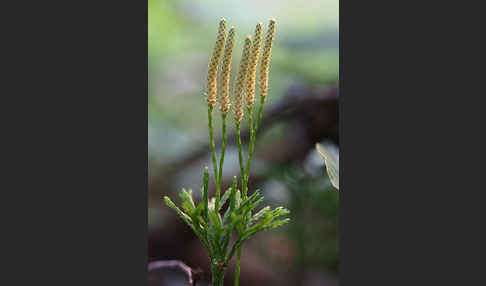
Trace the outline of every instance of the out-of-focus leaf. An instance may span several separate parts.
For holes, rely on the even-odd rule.
[[[325,145],[317,143],[316,148],[321,157],[324,159],[328,175],[332,184],[335,188],[339,190],[339,152],[337,148],[333,145],[327,144]]]

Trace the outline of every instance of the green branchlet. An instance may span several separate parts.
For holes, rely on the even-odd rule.
[[[251,216],[249,220],[245,219],[250,211],[255,210],[263,200],[263,197],[257,189],[252,195],[245,199],[240,199],[240,192],[235,190],[236,184],[236,176],[233,181],[232,187],[225,191],[221,199],[221,209],[215,209],[215,197],[208,201],[202,201],[195,205],[192,194],[192,190],[182,189],[180,194],[183,210],[179,209],[166,195],[164,198],[165,203],[177,213],[183,220],[196,234],[204,244],[211,245],[208,249],[213,257],[217,258],[218,263],[227,263],[234,256],[234,250],[227,255],[229,241],[235,229],[239,239],[233,245],[233,249],[246,240],[252,235],[260,231],[277,227],[287,222],[290,219],[277,219],[282,216],[286,215],[290,212],[282,207],[278,207],[272,210],[267,206],[263,208]],[[225,206],[227,207],[222,219],[221,212]],[[208,204],[208,215],[205,214],[205,205]],[[202,181],[207,179],[206,171]]]

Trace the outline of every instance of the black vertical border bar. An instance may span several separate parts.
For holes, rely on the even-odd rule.
[[[458,23],[448,20],[442,22],[428,12],[437,10],[434,2],[427,10],[425,2],[408,2],[402,5],[385,1],[347,1],[346,17],[343,19],[343,0],[340,0],[340,114],[340,285],[463,285],[482,284],[473,280],[469,267],[466,274],[458,272],[470,261],[464,257],[453,257],[457,247],[460,254],[477,251],[465,248],[470,242],[467,234],[451,222],[465,225],[471,217],[462,219],[459,207],[470,208],[471,202],[459,201],[468,196],[464,194],[466,177],[459,177],[460,183],[454,183],[456,168],[467,164],[455,164],[450,157],[467,157],[463,152],[471,146],[460,148],[462,132],[467,133],[466,129],[454,129],[448,120],[459,121],[462,117],[458,111],[470,112],[469,108],[458,108],[463,100],[463,89],[468,83],[453,90],[456,78],[451,79],[442,73],[452,73],[452,65],[443,65],[442,59],[448,59],[450,54],[458,54],[457,50],[442,54],[449,46],[449,31],[446,27],[436,28],[435,23]],[[434,39],[438,39],[439,32],[447,31],[447,37],[437,46],[432,45]],[[446,109],[446,96],[453,91],[452,108]],[[461,150],[461,155],[448,156],[452,150]],[[468,242],[455,240],[455,236],[467,237]],[[468,75],[465,69],[453,67]],[[466,128],[471,122],[461,125],[453,124]],[[441,9],[440,15],[450,16]],[[468,29],[457,29],[461,34]],[[453,195],[447,199],[446,191]],[[345,89],[343,78],[345,73],[346,77]],[[437,230],[442,232],[434,237]],[[437,57],[441,60],[430,60]],[[439,75],[439,80],[433,81]]]
[[[11,88],[2,99],[4,121],[9,128],[2,128],[2,162],[7,171],[2,173],[2,213],[2,259],[5,265],[0,278],[0,285],[113,285],[120,286],[147,285],[148,239],[147,215],[148,133],[147,117],[148,63],[148,1],[90,1],[53,3],[52,1],[20,3],[18,8],[4,9],[14,16],[2,41],[10,50],[5,53],[12,63],[3,62],[10,74],[2,86]]]

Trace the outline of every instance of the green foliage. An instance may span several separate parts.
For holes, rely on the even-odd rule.
[[[247,198],[240,198],[240,191],[235,189],[236,185],[236,176],[233,181],[232,187],[226,190],[222,197],[219,210],[215,210],[215,198],[211,198],[206,208],[207,201],[203,200],[196,207],[192,195],[192,190],[188,190],[182,189],[180,196],[182,200],[182,211],[173,203],[169,197],[165,196],[164,200],[167,205],[174,210],[195,233],[207,248],[212,261],[225,267],[234,256],[236,248],[252,236],[260,231],[276,228],[288,222],[289,218],[281,219],[282,216],[289,214],[289,210],[282,207],[278,207],[273,210],[267,206],[261,209],[253,215],[250,215],[258,206],[263,201],[263,197],[258,190]],[[206,168],[203,178],[203,199],[207,194],[207,184],[208,172]],[[234,234],[237,236],[229,253],[229,242]],[[221,212],[226,204],[226,209],[222,219]]]

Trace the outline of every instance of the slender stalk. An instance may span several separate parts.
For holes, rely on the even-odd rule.
[[[266,101],[266,97],[260,96],[260,104],[257,118],[257,122],[255,124],[255,128],[254,126],[255,133],[257,132],[261,119],[262,114],[264,105]]]
[[[218,182],[219,190],[221,190],[222,181],[223,173],[223,168],[224,160],[226,145],[226,114],[222,114],[222,148],[220,158],[219,169],[218,178]],[[219,202],[220,204],[219,198],[216,202],[216,209],[219,209]]]
[[[265,101],[265,97],[260,97],[260,106],[258,111],[257,120],[253,125],[253,110],[254,109],[250,108],[247,109],[248,113],[250,132],[250,136],[249,151],[246,168],[246,173],[244,185],[244,188],[247,188],[248,183],[249,179],[251,164],[254,152],[254,148],[256,139],[256,135],[260,121],[262,116],[263,108]]]
[[[209,219],[208,209],[209,203],[208,192],[209,174],[208,166],[207,168],[206,166],[204,170],[203,181],[203,193],[204,211],[204,219],[205,217],[208,221]]]
[[[212,115],[213,107],[210,106],[208,109],[208,122],[209,128],[210,144],[212,156],[213,166],[214,176],[214,180],[216,187],[216,205],[219,205],[220,195],[220,190],[218,182],[218,169],[216,155],[214,139],[213,119]]]
[[[255,139],[255,130],[253,124],[253,111],[252,107],[247,109],[248,113],[248,116],[250,132],[250,137],[249,150],[246,168],[245,177],[245,186],[249,185],[248,184],[249,177],[251,165],[251,161],[253,156]]]
[[[235,268],[235,277],[234,286],[238,286],[239,284],[240,271],[241,257],[241,245],[240,245],[237,250],[237,260]]]
[[[242,182],[243,184],[245,176],[244,161],[243,163],[242,148],[241,138],[240,129],[240,123],[238,122],[236,122],[236,132],[238,149],[239,161],[240,168],[241,174]],[[246,190],[243,190],[242,188],[243,197],[246,198]]]
[[[240,125],[238,121],[236,128],[237,130],[237,138],[238,144],[239,158],[241,174],[242,186],[242,195],[245,200],[247,197],[246,177],[243,160],[242,151],[240,131]],[[234,285],[237,286],[239,285],[240,268],[241,254],[241,244],[239,244],[237,248],[237,260],[235,268],[235,280]],[[246,225],[246,218],[243,218],[243,225]]]

